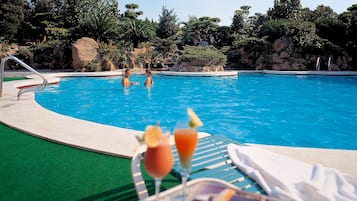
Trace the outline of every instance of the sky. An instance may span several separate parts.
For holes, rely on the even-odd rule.
[[[221,19],[220,25],[230,25],[234,14],[234,11],[239,9],[243,5],[247,5],[251,6],[250,13],[252,16],[256,13],[261,13],[265,14],[269,8],[273,8],[274,0],[247,0],[243,1],[235,0],[118,0],[120,9],[120,12],[124,12],[126,4],[134,3],[139,5],[138,11],[143,11],[142,19],[148,18],[150,20],[158,21],[163,6],[170,10],[173,9],[176,14],[179,21],[188,21],[189,16],[202,17],[202,16],[217,17]],[[357,3],[356,0],[300,0],[301,4],[303,8],[307,7],[313,10],[319,5],[323,5],[331,7],[336,12],[339,14],[345,11],[352,5]]]

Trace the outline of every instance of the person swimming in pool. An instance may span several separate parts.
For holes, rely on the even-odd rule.
[[[128,68],[125,70],[124,77],[121,82],[122,84],[122,86],[126,87],[139,84],[138,82],[131,82],[129,79],[130,73],[130,69]]]
[[[144,86],[149,87],[151,87],[153,83],[152,75],[151,71],[147,69],[145,75],[146,73],[147,78],[146,76],[146,79],[144,83]]]

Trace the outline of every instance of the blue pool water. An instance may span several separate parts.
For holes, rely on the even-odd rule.
[[[57,85],[51,86],[44,91],[36,93],[36,101],[44,107],[61,114],[100,123],[139,130],[144,130],[147,124],[153,124],[159,120],[161,126],[172,129],[177,121],[186,119],[186,107],[192,107],[205,124],[198,130],[214,134],[221,134],[241,142],[308,147],[343,149],[357,149],[357,77],[301,76],[250,74],[240,74],[239,77],[223,77],[197,78],[154,75],[155,85],[149,90],[141,86],[134,86],[125,91],[120,84],[121,77],[99,78],[65,78]],[[133,75],[130,80],[143,82],[145,77],[141,75]]]

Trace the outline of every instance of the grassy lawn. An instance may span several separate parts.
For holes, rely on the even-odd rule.
[[[137,200],[136,193],[132,182],[130,170],[130,159],[119,158],[81,150],[53,143],[31,136],[25,134],[1,124],[0,125],[0,178],[1,182],[0,195],[0,200],[107,200]],[[178,180],[171,176],[167,176],[164,181],[163,188],[164,189],[178,184]],[[150,191],[153,192],[153,184],[151,179],[145,175]]]

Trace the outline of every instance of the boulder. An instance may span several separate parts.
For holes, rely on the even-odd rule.
[[[184,72],[211,72],[224,71],[224,66],[222,65],[203,66],[193,65],[194,64],[198,64],[194,61],[190,62],[182,62],[178,65],[175,65],[169,69],[173,71]]]
[[[343,61],[341,57],[342,56],[338,56],[336,63],[339,67],[340,66],[343,65]]]
[[[206,62],[202,60],[193,60],[195,61],[191,61],[190,64],[192,66],[201,66],[201,67],[205,66]]]
[[[290,70],[291,68],[291,66],[289,62],[285,62],[283,63],[277,64],[273,64],[272,68],[274,69],[272,70],[280,70],[278,71],[283,70]]]
[[[280,56],[283,60],[284,59],[290,58],[290,56],[288,52],[284,51],[282,52],[281,52]]]
[[[283,61],[278,54],[274,53],[272,56],[273,63],[282,63]]]
[[[280,52],[284,50],[288,47],[293,45],[292,39],[293,38],[284,36],[280,38],[275,40],[273,44],[273,50],[276,52]]]
[[[299,71],[306,70],[306,65],[305,65],[302,63],[294,62],[296,63],[292,63],[291,66],[291,70],[298,70]]]
[[[340,71],[340,70],[339,66],[335,64],[331,64],[330,68],[331,68],[332,71]]]
[[[92,39],[87,37],[82,37],[84,38],[79,39],[73,44],[72,49],[72,57],[73,61],[72,62],[72,66],[75,71],[80,71],[87,66],[90,62],[94,61],[95,62],[99,62],[100,58],[99,52],[98,51],[99,47],[96,41]]]
[[[297,58],[296,61],[298,63],[305,65],[307,64],[307,60],[302,58]]]
[[[254,69],[259,70],[263,70],[265,66],[264,62],[264,58],[265,57],[261,56],[256,60],[256,68]]]
[[[252,61],[250,59],[250,53],[249,53],[243,50],[245,49],[243,48],[240,49],[241,55],[241,62],[247,65],[251,65],[252,63]]]

